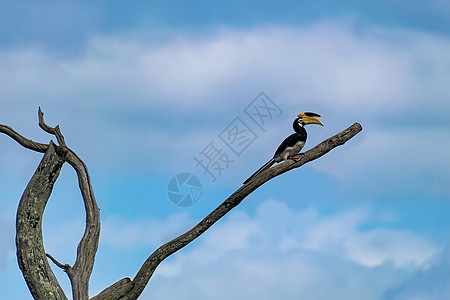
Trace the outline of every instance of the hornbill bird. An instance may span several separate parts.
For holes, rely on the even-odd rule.
[[[287,159],[299,153],[305,144],[307,137],[307,133],[304,126],[308,124],[316,124],[324,126],[322,122],[317,118],[321,116],[311,112],[306,112],[299,114],[293,123],[293,128],[295,132],[284,140],[278,148],[275,153],[272,159],[265,164],[246,180],[243,184],[245,184],[251,180],[255,176],[267,169],[271,167],[274,163],[278,163]]]

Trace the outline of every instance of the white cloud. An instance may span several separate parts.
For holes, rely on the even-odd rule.
[[[383,228],[377,228],[369,230],[362,230],[358,228],[369,218],[369,212],[365,209],[356,209],[351,211],[345,212],[322,220],[308,232],[305,241],[301,244],[305,247],[316,251],[329,253],[335,255],[351,260],[368,267],[372,267],[379,266],[386,263],[391,263],[398,267],[426,267],[438,250],[432,243],[414,235],[413,233],[407,231]]]
[[[425,128],[418,126],[411,128],[377,128],[372,125],[365,129],[361,136],[356,137],[358,141],[341,150],[336,150],[336,155],[327,155],[313,164],[316,169],[341,179],[341,182],[346,182],[346,188],[357,190],[364,190],[368,192],[374,192],[388,190],[398,194],[407,191],[417,193],[429,193],[450,196],[446,183],[450,177],[450,154],[447,150],[450,146],[449,140],[443,137],[449,134],[449,129],[443,128]],[[382,183],[376,179],[382,179]]]
[[[333,295],[341,295],[336,299],[381,299],[385,293],[399,285],[414,272],[421,272],[430,266],[439,249],[437,245],[408,231],[376,227],[378,228],[365,230],[359,228],[373,218],[369,209],[363,207],[325,216],[310,208],[299,212],[292,211],[283,204],[275,201],[265,201],[258,209],[254,218],[241,211],[234,211],[229,217],[215,225],[195,242],[196,247],[182,250],[159,266],[152,281],[142,299],[155,297],[193,299],[246,299],[250,298],[273,299],[279,297],[286,299],[296,299],[300,297],[310,299],[328,299]],[[143,223],[139,221],[135,223],[121,223],[116,238],[122,240],[131,241],[133,246],[139,246],[133,237],[139,232],[141,239],[148,240],[147,235],[141,227]],[[150,225],[146,228],[154,233],[168,225],[165,220],[158,225]],[[326,291],[320,286],[327,286]]]
[[[165,42],[153,44],[141,40],[114,36],[93,38],[86,46],[86,51],[75,57],[60,57],[51,55],[36,49],[23,49],[3,50],[0,54],[2,97],[30,101],[37,96],[42,101],[72,101],[76,99],[86,105],[94,100],[105,105],[112,102],[133,105],[148,105],[177,104],[178,108],[191,107],[214,106],[212,102],[227,100],[238,104],[249,91],[253,94],[263,90],[273,91],[285,101],[320,102],[337,110],[383,111],[387,108],[408,108],[411,100],[432,95],[441,97],[429,101],[434,102],[442,100],[442,95],[449,95],[450,89],[445,83],[450,79],[448,50],[450,46],[448,38],[420,32],[391,29],[369,28],[357,32],[349,24],[321,22],[314,25],[296,28],[282,27],[264,27],[245,30],[223,28],[205,36],[175,35]]]
[[[285,112],[313,109],[323,113],[326,126],[321,133],[325,138],[355,121],[361,122],[367,135],[364,142],[353,150],[347,147],[335,161],[349,162],[350,166],[338,165],[334,170],[328,167],[328,173],[335,176],[339,172],[359,171],[358,166],[378,167],[380,158],[389,158],[402,165],[407,165],[412,156],[399,151],[389,152],[399,146],[408,153],[423,153],[431,143],[439,143],[431,149],[437,153],[420,160],[417,168],[412,168],[411,174],[423,174],[423,169],[430,167],[444,173],[439,161],[447,161],[439,149],[448,149],[448,121],[449,117],[450,41],[447,37],[416,31],[373,27],[356,30],[351,24],[322,22],[313,25],[294,28],[271,26],[248,29],[221,28],[205,36],[175,34],[163,42],[155,43],[121,36],[95,37],[86,44],[86,51],[76,56],[56,56],[39,49],[4,49],[0,51],[0,97],[2,104],[0,119],[25,133],[40,131],[31,127],[35,122],[35,110],[38,105],[43,106],[50,123],[60,123],[71,145],[77,145],[87,159],[104,166],[113,164],[122,169],[137,166],[150,168],[155,164],[148,160],[154,155],[183,156],[183,161],[191,158],[193,152],[201,150],[198,145],[206,145],[222,128],[216,129],[217,124],[228,124],[262,89],[272,96]],[[181,137],[163,124],[178,122],[184,127],[194,122],[196,130],[186,131]],[[420,141],[414,141],[418,128],[404,127],[404,123],[422,125]],[[148,122],[144,127],[131,112],[143,112]],[[427,128],[428,112],[438,116],[437,124]],[[383,123],[394,117],[403,124],[400,130],[396,121],[389,123],[389,131],[382,128]],[[104,153],[104,145],[116,145],[117,151]],[[267,147],[277,148],[273,140],[267,140]],[[213,124],[204,128],[200,134],[198,124]],[[399,167],[394,173],[403,176],[405,172]],[[179,116],[187,110],[186,119],[178,120]],[[38,137],[48,141],[48,136],[42,134]],[[160,149],[175,149],[170,154]],[[140,163],[128,163],[131,157]],[[343,160],[349,156],[359,159]],[[177,151],[180,143],[185,146]],[[317,133],[310,136],[312,142]],[[410,150],[403,145],[412,145]]]
[[[261,90],[267,91],[285,111],[311,108],[323,111],[328,124],[338,125],[357,121],[377,127],[384,121],[382,117],[390,114],[401,118],[409,113],[417,113],[423,110],[440,114],[443,120],[448,119],[450,88],[447,83],[450,79],[450,40],[446,37],[421,32],[381,28],[366,28],[357,32],[350,24],[321,22],[314,25],[296,28],[282,27],[263,27],[244,30],[240,29],[223,28],[205,36],[175,35],[164,42],[153,44],[138,39],[119,36],[93,38],[87,43],[85,52],[73,57],[51,55],[39,49],[12,49],[0,51],[0,98],[4,104],[0,117],[2,121],[20,127],[27,121],[26,129],[34,123],[35,109],[39,105],[44,107],[48,117],[61,124],[64,131],[74,142],[91,144],[102,135],[109,136],[104,142],[116,141],[123,125],[110,110],[126,113],[122,108],[131,108],[135,111],[156,110],[163,114],[179,113],[188,109],[190,113],[200,110],[195,117],[205,117],[220,112],[220,120],[229,121]],[[153,129],[155,139],[171,148],[166,129]],[[138,127],[131,129],[138,137],[148,133],[149,127]],[[98,135],[92,134],[93,125],[102,130]],[[185,137],[185,144],[192,139],[192,135]],[[24,109],[30,111],[25,116]]]
[[[449,286],[450,282],[450,267],[449,252],[450,248],[448,244],[447,244],[434,261],[432,267],[414,274],[398,287],[390,291],[389,296],[385,299],[404,300],[408,300],[412,299],[421,300],[431,300],[448,299],[450,296],[450,290]]]
[[[390,222],[394,218],[390,212],[375,215],[365,206],[325,215],[312,208],[294,211],[281,202],[267,200],[259,206],[254,217],[238,209],[216,224],[189,247],[179,252],[159,266],[148,288],[143,295],[143,299],[159,296],[168,299],[182,298],[187,299],[246,299],[250,298],[273,299],[279,297],[286,299],[310,298],[319,299],[328,299],[333,295],[339,295],[338,299],[381,299],[388,292],[407,283],[411,275],[432,270],[438,262],[434,259],[440,252],[439,246],[407,230],[390,229],[384,222]],[[109,217],[102,224],[101,244],[117,250],[135,251],[139,249],[151,249],[162,244],[192,227],[193,223],[187,212],[170,215],[166,220],[128,220],[118,216]],[[44,230],[46,250],[62,261],[70,263],[78,241],[72,237],[81,234],[83,221],[75,219]],[[380,223],[372,229],[362,229],[365,223],[375,221]],[[402,294],[411,294],[410,289],[402,288]],[[57,271],[59,277],[64,278],[64,274]]]

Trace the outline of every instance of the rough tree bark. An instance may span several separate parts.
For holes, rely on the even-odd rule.
[[[38,295],[43,299],[67,299],[48,263],[45,253],[42,234],[42,218],[44,210],[54,185],[64,162],[65,151],[58,151],[54,144],[50,143],[48,149],[33,176],[27,186],[20,201],[17,212],[16,225],[17,231],[16,235],[17,253],[18,262],[30,290],[33,295]]]
[[[45,124],[41,110],[39,108],[39,126],[45,131],[55,136],[59,144],[41,144],[25,138],[6,125],[0,125],[0,131],[11,137],[24,147],[45,154],[36,171],[27,186],[20,201],[17,213],[16,233],[17,254],[19,265],[32,295],[36,299],[40,300],[55,299],[68,299],[63,291],[50,268],[47,258],[67,273],[72,285],[73,300],[88,300],[89,280],[92,270],[98,245],[100,229],[99,212],[86,165],[74,152],[67,147],[58,125],[54,128]],[[151,254],[143,264],[133,280],[125,278],[109,286],[91,300],[111,300],[115,299],[128,300],[134,300],[139,297],[159,264],[166,258],[189,244],[203,233],[256,189],[276,176],[303,165],[322,156],[336,147],[345,143],[362,130],[361,124],[355,123],[343,131],[324,141],[310,150],[300,154],[263,172],[241,187],[194,227],[178,237],[161,246]],[[45,253],[42,235],[42,219],[45,207],[64,162],[68,162],[77,172],[78,180],[86,211],[86,226],[84,234],[78,246],[76,260],[73,267],[59,262],[49,254]]]

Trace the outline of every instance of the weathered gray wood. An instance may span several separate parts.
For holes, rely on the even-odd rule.
[[[68,273],[72,286],[73,300],[87,300],[88,298],[89,281],[93,268],[99,240],[100,230],[100,222],[99,209],[97,205],[87,167],[81,159],[72,151],[68,149],[66,160],[75,170],[77,174],[79,187],[81,192],[85,207],[86,215],[86,225],[84,234],[77,248],[77,255],[75,263]]]
[[[115,283],[104,290],[96,296],[90,299],[93,300],[115,300],[119,299],[130,291],[134,285],[130,278],[124,278]]]
[[[9,136],[15,140],[21,145],[26,148],[39,152],[45,153],[50,145],[46,144],[38,143],[24,137],[8,126],[0,124],[0,132],[5,134]]]
[[[61,299],[67,299],[63,291],[55,277],[48,263],[43,243],[42,232],[42,219],[44,210],[53,188],[53,186],[58,177],[64,161],[64,157],[66,153],[63,149],[57,147],[51,142],[48,148],[36,171],[27,186],[20,201],[17,213],[16,226],[16,233],[17,255],[19,266],[22,271],[23,275],[33,297],[38,300]]]

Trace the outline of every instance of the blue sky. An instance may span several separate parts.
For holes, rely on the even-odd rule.
[[[450,6],[447,1],[389,1],[316,1],[308,3],[297,1],[250,1],[214,3],[206,1],[98,2],[93,4],[41,2],[0,1],[0,123],[11,126],[26,137],[45,143],[51,139],[37,127],[37,106],[42,106],[48,124],[60,124],[68,145],[87,163],[101,212],[102,230],[98,254],[91,281],[91,296],[123,277],[133,277],[144,260],[155,248],[194,225],[231,194],[256,169],[270,158],[284,137],[290,134],[292,119],[303,110],[321,113],[324,127],[310,126],[306,150],[357,121],[364,130],[346,145],[309,164],[266,183],[200,238],[161,264],[141,298],[188,299],[252,299],[435,299],[450,299],[449,225],[450,137]],[[26,150],[4,135],[0,139],[0,281],[6,284],[1,293],[7,298],[31,299],[15,258],[14,231],[15,213],[20,196],[43,155]],[[65,165],[49,202],[44,219],[45,249],[64,263],[73,264],[77,244],[83,232],[84,212],[73,169]],[[186,209],[175,206],[169,200],[166,187],[173,176],[184,171],[196,175],[203,185],[199,201]],[[214,183],[195,164],[194,158],[211,142],[215,143],[234,160]],[[228,150],[219,135],[237,117],[252,129],[257,137],[238,157]],[[245,109],[262,91],[283,111],[260,129],[245,115]],[[68,281],[63,271],[53,269],[69,296]]]

